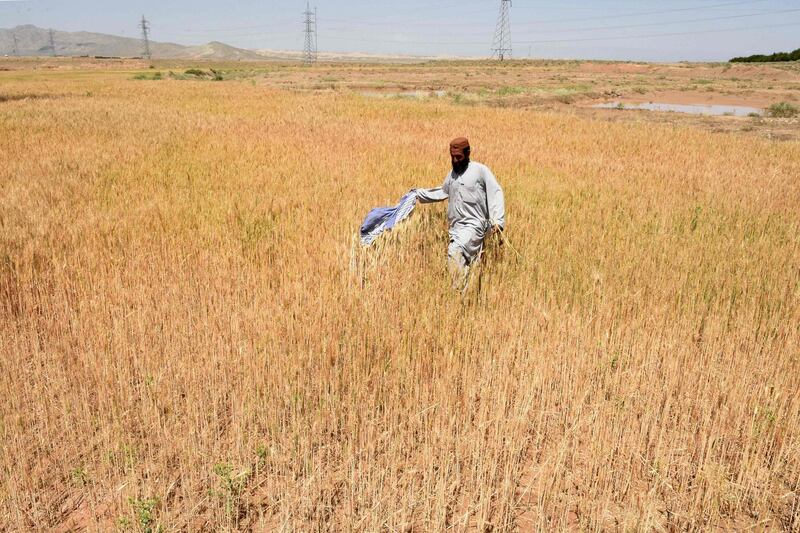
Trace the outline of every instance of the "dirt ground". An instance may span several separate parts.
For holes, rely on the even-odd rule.
[[[126,76],[163,74],[163,80],[208,81],[214,77],[292,91],[357,93],[372,98],[415,98],[420,100],[447,99],[459,104],[538,109],[589,116],[611,121],[636,122],[646,121],[690,125],[712,131],[733,132],[779,140],[800,140],[800,117],[775,118],[769,117],[697,116],[676,113],[593,108],[602,103],[635,104],[653,102],[673,104],[733,105],[765,109],[781,101],[800,107],[800,63],[771,64],[691,63],[660,64],[587,61],[520,60],[501,63],[485,61],[441,61],[407,64],[355,63],[321,63],[308,67],[298,63],[258,62],[155,61],[151,67],[142,60],[75,58],[20,59],[3,57],[0,61],[0,81],[7,77],[34,76],[43,81],[51,77],[55,81],[64,72],[85,71],[87,76]],[[214,71],[215,76],[199,77],[184,75],[189,68]]]

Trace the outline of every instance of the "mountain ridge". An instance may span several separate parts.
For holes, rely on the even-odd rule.
[[[72,32],[53,30],[55,49],[55,55],[76,57],[83,56],[128,57],[142,57],[142,45],[140,39],[109,34],[82,31]],[[230,60],[264,60],[270,58],[255,51],[233,47],[222,42],[214,41],[199,45],[183,45],[168,42],[150,41],[150,47],[153,59],[207,59]],[[50,45],[49,30],[32,25],[23,25],[8,29],[0,28],[0,56],[41,56],[54,55]]]
[[[232,61],[302,61],[304,56],[301,50],[249,49],[238,48],[219,41],[213,41],[198,45],[183,45],[169,42],[149,41],[153,59],[223,60]],[[142,54],[142,39],[109,34],[83,31],[72,32],[53,30],[56,55],[70,57],[103,57],[140,58]],[[28,24],[8,29],[0,28],[0,57],[9,56],[39,57],[52,55],[49,43],[49,30]],[[455,59],[455,56],[422,56],[399,54],[378,54],[362,52],[319,52],[318,57],[320,61],[368,62],[381,61],[406,63],[442,59]],[[16,55],[14,37],[16,36]]]

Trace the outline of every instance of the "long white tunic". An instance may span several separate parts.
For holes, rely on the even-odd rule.
[[[472,262],[481,251],[486,232],[495,224],[504,229],[505,223],[505,211],[503,191],[496,178],[488,167],[478,162],[470,161],[466,170],[460,175],[452,171],[447,175],[442,186],[430,189],[416,189],[417,197],[421,203],[439,202],[448,199],[448,216],[450,240],[461,248],[468,262]]]

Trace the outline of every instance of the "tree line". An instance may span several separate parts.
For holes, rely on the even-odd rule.
[[[767,55],[760,54],[742,57],[736,57],[730,60],[730,62],[752,63],[767,62],[777,62],[796,61],[800,60],[800,48],[799,48],[791,52],[780,52]]]

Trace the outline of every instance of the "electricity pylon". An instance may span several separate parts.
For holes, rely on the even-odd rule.
[[[316,62],[318,55],[318,42],[317,19],[317,8],[315,5],[314,12],[314,58]]]
[[[142,32],[143,57],[151,61],[152,56],[150,48],[149,37],[150,27],[150,23],[146,19],[143,14],[139,26]]]
[[[49,46],[51,53],[53,57],[57,56],[56,51],[54,39],[54,32],[51,28],[49,31]]]
[[[305,65],[309,65],[316,62],[317,54],[316,23],[316,8],[312,12],[308,3],[307,4],[307,10],[303,13],[305,17],[304,22],[304,29],[305,39],[303,57]]]
[[[500,0],[500,10],[496,28],[494,35],[492,49],[492,57],[501,60],[512,58],[512,52],[510,32],[510,9],[512,2],[511,0]]]

